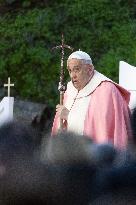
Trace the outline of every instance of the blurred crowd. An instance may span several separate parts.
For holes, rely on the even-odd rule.
[[[100,205],[113,204],[120,205],[131,204],[136,204],[136,133],[136,110],[132,113],[131,122],[133,135],[132,139],[125,150],[117,149],[111,144],[95,144],[92,139],[70,132],[61,132],[53,136],[41,133],[36,124],[25,124],[21,122],[11,122],[5,125],[0,128],[0,205],[83,205]]]

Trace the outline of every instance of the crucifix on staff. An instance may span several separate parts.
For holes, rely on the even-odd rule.
[[[61,45],[56,46],[51,49],[56,49],[60,48],[61,50],[61,62],[60,75],[60,79],[58,89],[60,93],[60,105],[63,105],[63,101],[64,93],[66,90],[66,88],[64,80],[64,49],[67,48],[73,51],[73,48],[71,46],[64,44],[64,36],[62,32],[62,40],[61,38],[62,42]],[[60,129],[62,129],[63,125],[63,120],[60,120]]]

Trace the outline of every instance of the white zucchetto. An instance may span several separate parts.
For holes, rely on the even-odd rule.
[[[90,56],[85,52],[81,51],[76,51],[72,53],[68,58],[68,60],[71,59],[77,59],[84,60],[88,62],[88,64],[91,64],[92,66],[92,60]]]

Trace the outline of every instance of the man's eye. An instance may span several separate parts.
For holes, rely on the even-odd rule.
[[[79,68],[75,68],[75,71],[78,72],[81,70]]]

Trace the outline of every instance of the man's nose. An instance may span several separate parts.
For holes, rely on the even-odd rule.
[[[76,77],[76,73],[75,72],[71,72],[70,76],[71,78],[75,78]]]

